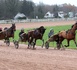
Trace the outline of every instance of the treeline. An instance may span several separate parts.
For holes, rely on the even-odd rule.
[[[29,18],[36,18],[37,15],[39,19],[40,18],[43,18],[46,12],[50,11],[50,12],[55,14],[55,18],[57,18],[56,15],[57,17],[57,12],[60,11],[64,11],[65,13],[72,12],[76,13],[77,11],[77,7],[73,5],[68,4],[56,5],[46,5],[42,3],[37,4],[39,5],[33,4],[35,3],[30,0],[29,1],[27,0],[0,0],[0,19],[13,19],[14,17],[18,12],[23,13]]]

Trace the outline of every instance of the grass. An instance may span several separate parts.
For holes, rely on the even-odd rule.
[[[71,28],[71,25],[68,25],[64,26],[56,26],[50,27],[46,27],[46,30],[44,34],[43,38],[45,41],[45,43],[48,39],[48,34],[51,28],[55,29],[54,30],[54,34],[55,34],[62,30],[67,30]],[[68,48],[76,49],[76,47],[74,43],[75,42],[71,40],[70,42],[70,46]],[[21,30],[17,30],[15,33],[15,38],[13,39],[18,40],[19,39],[18,35],[20,31]],[[37,40],[36,45],[41,46],[42,45],[42,41],[41,40]],[[53,47],[51,46],[56,46],[56,43],[54,42],[50,42],[50,46]],[[63,45],[67,45],[67,41],[65,39],[63,42]],[[30,29],[25,29],[25,32],[27,32],[27,30],[32,30]],[[77,36],[76,37],[77,39]],[[26,42],[26,44],[27,44],[27,43]]]

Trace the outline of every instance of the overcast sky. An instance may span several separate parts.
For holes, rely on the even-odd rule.
[[[77,0],[32,0],[33,2],[38,4],[39,2],[43,2],[45,4],[54,5],[55,4],[59,4],[57,5],[66,3],[68,4],[71,4],[77,6]]]

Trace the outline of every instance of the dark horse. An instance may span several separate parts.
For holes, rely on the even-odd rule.
[[[13,25],[9,28],[4,28],[4,31],[1,31],[0,34],[0,40],[5,39],[5,43],[8,39],[9,41],[9,39],[11,36],[14,40],[14,31],[16,31],[16,27],[15,24],[11,24]]]
[[[6,38],[8,38],[12,37],[14,40],[14,31],[16,31],[16,27],[15,24],[11,24],[13,25],[9,28],[8,28],[4,31],[6,36]]]
[[[43,36],[45,32],[46,28],[45,30],[44,26],[40,26],[40,27],[34,30],[29,31],[28,34],[29,42],[28,49],[29,47],[29,46],[32,42],[33,44],[33,49],[34,49],[36,44],[36,40],[40,39],[41,40],[43,41],[42,48],[44,45],[44,41]]]
[[[62,40],[59,40],[60,45],[64,39],[66,39],[68,44],[68,45],[64,45],[67,47],[69,46],[69,42],[71,40],[73,40],[77,48],[76,40],[75,36],[76,37],[77,24],[77,22],[73,25],[72,25],[71,29],[70,29],[66,31],[60,31],[59,34],[59,38]]]

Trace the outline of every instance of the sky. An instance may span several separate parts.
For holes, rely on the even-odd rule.
[[[41,3],[52,5],[57,4],[57,5],[66,3],[69,4],[77,6],[77,0],[32,0],[33,2],[39,4],[39,2],[43,2]]]

